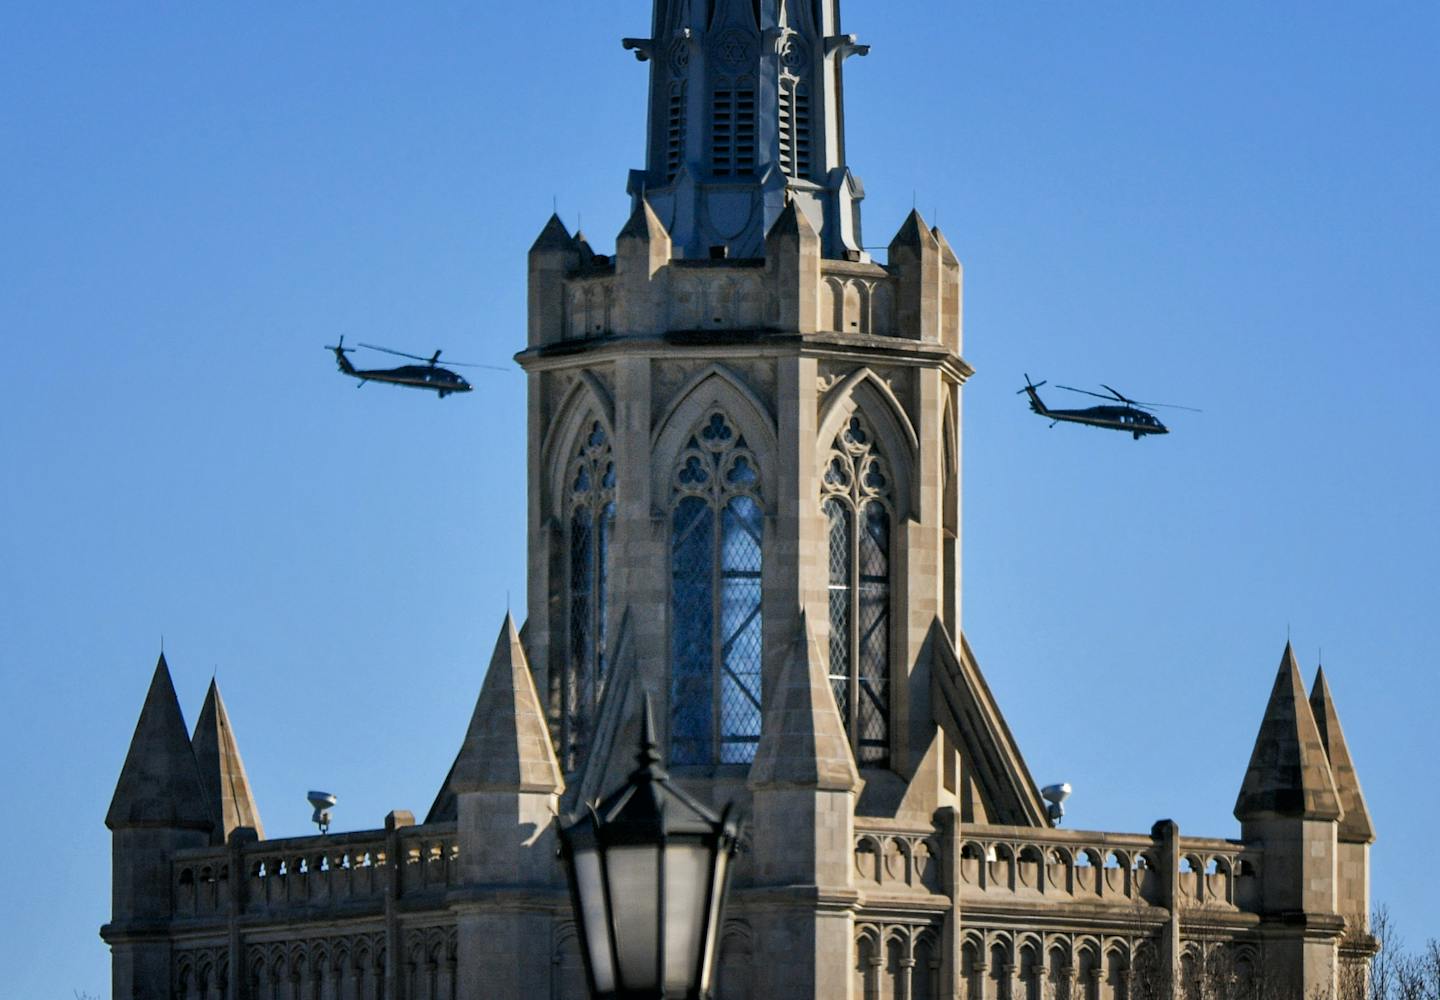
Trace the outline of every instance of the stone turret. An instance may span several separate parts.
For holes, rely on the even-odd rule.
[[[528,304],[529,328],[528,343],[532,346],[560,340],[564,335],[565,278],[579,268],[580,254],[573,238],[557,215],[552,215],[529,251],[529,300]]]
[[[1264,856],[1261,878],[1262,933],[1266,940],[1267,965],[1275,975],[1302,989],[1305,995],[1335,989],[1336,945],[1346,927],[1337,892],[1338,830],[1345,812],[1329,759],[1292,647],[1287,643],[1235,809],[1245,842],[1263,844]]]
[[[765,244],[766,274],[775,304],[775,313],[771,318],[780,329],[793,330],[802,334],[813,334],[822,328],[819,301],[821,274],[821,240],[808,218],[793,200],[784,209],[767,235]]]
[[[845,997],[851,971],[834,957],[848,954],[853,938],[854,807],[863,786],[815,639],[802,613],[797,633],[766,707],[759,744],[748,782],[753,798],[753,853],[755,882],[771,887],[772,906],[757,920],[759,997]]]
[[[216,822],[214,836],[217,843],[224,843],[239,829],[246,838],[264,839],[264,831],[230,719],[216,682],[213,678],[191,741],[211,813]]]
[[[215,823],[164,654],[160,656],[105,821],[112,833],[113,883],[112,922],[101,932],[112,948],[113,996],[120,1000],[168,1000],[170,942],[152,932],[172,918],[170,864],[176,851],[210,844]]]
[[[463,888],[456,892],[460,980],[459,996],[525,996],[532,983],[546,981],[550,956],[534,942],[548,940],[554,912],[567,904],[555,859],[558,800],[564,786],[541,705],[513,619],[506,614],[465,739],[447,783],[456,796]]]
[[[1331,767],[1343,812],[1337,831],[1338,851],[1338,911],[1349,920],[1364,923],[1368,918],[1369,894],[1369,851],[1376,838],[1371,819],[1324,671],[1323,666],[1318,671],[1309,700]]]

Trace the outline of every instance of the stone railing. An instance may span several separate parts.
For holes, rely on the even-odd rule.
[[[1164,874],[1172,845],[1160,836],[1053,830],[978,828],[966,830],[961,840],[959,871],[963,897],[986,901],[1009,898],[1052,897],[1056,900],[1122,906],[1170,906]],[[1232,841],[1181,837],[1175,845],[1178,873],[1178,905],[1182,908],[1204,906],[1246,910],[1258,905],[1260,852]]]
[[[895,279],[878,265],[826,260],[821,264],[821,280],[820,325],[822,329],[842,333],[882,336],[895,336],[897,331]]]
[[[398,897],[445,891],[457,877],[458,847],[454,824],[436,824],[394,831],[369,831],[328,836],[265,841],[245,845],[181,852],[171,866],[176,917],[221,919],[235,910],[234,893],[239,892],[238,912],[245,915],[285,914],[287,920],[302,912],[379,908],[390,890]]]
[[[908,827],[871,820],[857,823],[855,833],[856,886],[863,890],[880,891],[884,893],[941,894],[942,852],[939,836],[933,828]]]

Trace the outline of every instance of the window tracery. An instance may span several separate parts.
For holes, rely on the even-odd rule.
[[[672,482],[671,597],[671,761],[676,764],[741,764],[753,760],[760,733],[761,699],[761,591],[763,512],[759,467],[752,451],[724,414],[715,409],[701,421],[678,457]]]
[[[607,631],[609,551],[614,528],[616,473],[611,444],[602,424],[595,420],[579,444],[567,472],[568,540],[568,625],[567,662],[562,689],[562,723],[561,744],[564,768],[573,771],[587,742],[606,679],[608,640]]]
[[[891,547],[893,484],[889,469],[877,450],[874,435],[857,413],[837,436],[830,451],[821,484],[822,508],[828,521],[829,561],[830,681],[858,763],[862,766],[885,766],[889,760],[889,684],[891,660]]]

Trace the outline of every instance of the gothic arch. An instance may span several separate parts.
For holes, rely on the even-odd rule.
[[[867,366],[853,372],[829,393],[821,407],[817,440],[822,455],[827,454],[831,444],[857,410],[861,411],[879,438],[882,451],[896,480],[897,518],[901,521],[911,518],[919,506],[915,491],[918,478],[915,472],[919,451],[919,439],[913,425],[892,389]]]
[[[581,434],[588,430],[588,425],[598,420],[609,437],[614,440],[614,402],[604,384],[590,371],[582,370],[555,410],[542,444],[542,450],[545,472],[542,488],[544,492],[542,510],[547,518],[560,518],[566,475],[573,451]]]
[[[700,421],[714,408],[724,412],[747,443],[759,463],[763,482],[774,476],[777,441],[774,418],[769,408],[740,375],[724,365],[714,364],[697,373],[675,396],[665,409],[652,436],[651,476],[652,480],[652,499],[658,510],[664,510],[668,504],[674,464]]]

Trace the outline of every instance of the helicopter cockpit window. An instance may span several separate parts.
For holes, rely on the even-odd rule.
[[[889,706],[891,586],[891,544],[892,476],[875,446],[874,434],[858,414],[834,440],[821,481],[822,507],[829,525],[829,563],[830,681],[859,765],[884,767],[889,761]]]
[[[744,438],[723,413],[715,410],[699,423],[679,457],[672,481],[671,570],[671,764],[742,764],[752,762],[759,741],[761,714],[761,587],[763,514],[760,467]]]
[[[568,471],[569,538],[568,581],[568,658],[561,689],[562,707],[561,746],[564,768],[569,771],[577,767],[588,740],[604,686],[607,664],[608,558],[615,517],[616,474],[612,448],[603,425],[595,420],[581,438]]]

